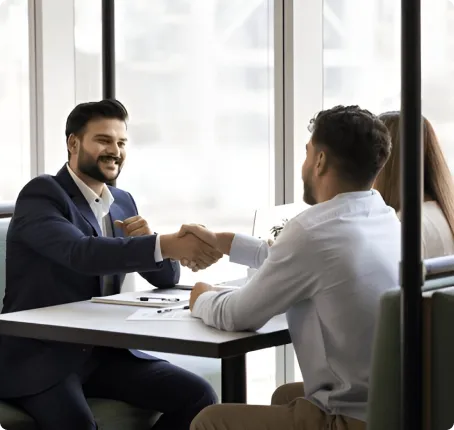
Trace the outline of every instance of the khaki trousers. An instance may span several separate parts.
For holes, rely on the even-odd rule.
[[[366,423],[358,420],[338,415],[327,415],[316,406],[304,398],[304,387],[303,382],[283,385],[273,393],[271,406],[260,406],[237,404],[223,404],[210,406],[201,411],[192,422],[190,429],[195,430],[366,430]]]

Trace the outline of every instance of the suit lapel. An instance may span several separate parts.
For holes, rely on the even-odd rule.
[[[101,226],[99,225],[95,216],[87,201],[71,177],[67,169],[66,165],[57,173],[56,178],[60,184],[66,191],[82,215],[86,220],[93,228],[97,236],[102,236]]]
[[[124,237],[124,235],[123,230],[119,227],[115,226],[114,221],[118,220],[122,221],[126,218],[125,217],[124,213],[121,207],[115,203],[115,201],[111,204],[110,208],[109,215],[112,225],[113,236],[116,237]]]
[[[113,237],[124,237],[123,230],[119,227],[115,227],[114,221],[118,220],[123,221],[125,217],[124,213],[120,206],[115,203],[115,200],[110,207],[109,216],[112,227]],[[125,276],[116,274],[113,277],[114,287],[114,291],[121,293],[121,285]]]
[[[87,201],[70,175],[67,168],[66,163],[56,175],[56,180],[67,193],[70,197],[80,213],[93,229],[94,236],[102,236],[102,230],[94,214]],[[103,288],[103,277],[99,275],[99,294],[102,294]]]
[[[96,233],[96,236],[102,236],[101,226],[99,224],[93,212],[84,196],[81,195],[73,197],[73,201],[79,210],[82,215],[90,224],[94,229]]]

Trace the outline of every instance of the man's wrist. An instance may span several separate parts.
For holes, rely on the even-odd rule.
[[[174,245],[177,238],[175,234],[162,234],[158,236],[160,237],[160,242],[161,254],[163,259],[178,259],[176,255],[175,254],[175,249]]]
[[[216,233],[217,243],[219,251],[226,255],[230,255],[230,252],[232,244],[235,234],[230,232],[222,232],[220,233]]]

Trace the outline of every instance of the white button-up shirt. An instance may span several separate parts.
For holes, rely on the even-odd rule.
[[[230,261],[259,269],[247,285],[233,292],[208,292],[201,295],[195,303],[193,315],[202,319],[208,325],[229,331],[237,330],[258,329],[275,315],[286,313],[290,332],[305,384],[305,397],[329,414],[340,414],[365,421],[366,413],[372,345],[380,298],[385,291],[398,286],[398,272],[400,257],[400,223],[393,209],[387,206],[378,191],[344,193],[326,202],[313,206],[289,221],[271,248],[263,241],[244,235],[236,235],[231,246]]]

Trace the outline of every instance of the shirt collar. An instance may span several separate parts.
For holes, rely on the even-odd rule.
[[[338,194],[331,200],[338,199],[357,199],[371,196],[379,194],[376,190],[372,189],[371,190],[365,191],[355,191]]]
[[[69,166],[67,163],[67,168],[70,175],[89,204],[91,206],[96,203],[100,203],[103,211],[103,215],[107,215],[109,213],[110,207],[114,200],[114,198],[111,193],[109,189],[105,183],[100,197],[84,182],[77,176]]]

